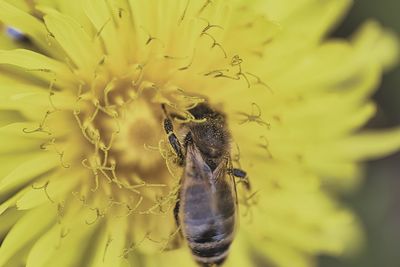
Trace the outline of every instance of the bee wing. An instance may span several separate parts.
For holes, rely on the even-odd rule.
[[[213,172],[204,160],[200,152],[195,144],[189,144],[187,148],[186,165],[184,178],[192,181],[190,182],[188,181],[184,183],[186,186],[193,183],[200,183],[204,184],[204,186],[209,188],[213,192],[223,191],[224,197],[228,197],[230,193],[233,199],[236,206],[238,205],[238,201],[235,181],[232,175],[228,175],[227,169],[229,161],[229,159],[223,159]],[[227,192],[226,188],[229,188]]]
[[[229,175],[227,171],[229,160],[224,158],[214,171],[212,175],[212,180],[218,183],[218,181],[225,181],[231,189],[233,193],[233,197],[237,207],[238,205],[238,199],[237,194],[236,183],[234,177],[230,173]]]
[[[222,160],[213,173],[212,181],[214,181],[217,194],[220,196],[215,198],[216,201],[220,202],[219,207],[219,213],[226,214],[228,209],[229,210],[233,208],[234,212],[234,216],[235,218],[233,223],[234,225],[234,233],[237,229],[238,223],[238,200],[236,188],[236,184],[233,176],[228,171],[229,162],[229,158]]]
[[[201,155],[200,151],[198,149],[195,144],[189,144],[187,147],[186,162],[185,171],[185,175],[190,177],[194,179],[195,180],[200,180],[207,181],[212,177],[213,173],[210,168],[205,162]]]
[[[212,174],[211,179],[216,182],[227,179],[226,178],[227,170],[227,163],[228,163],[226,159],[223,159],[216,168]]]

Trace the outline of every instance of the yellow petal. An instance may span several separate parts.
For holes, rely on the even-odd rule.
[[[5,0],[5,1],[21,10],[26,11],[24,12],[29,12],[30,9],[28,4],[27,1],[23,0]]]
[[[25,120],[23,116],[17,111],[13,110],[3,110],[1,111],[0,112],[0,128],[15,122],[20,122]],[[0,140],[4,140],[6,139],[2,139]],[[0,149],[1,151],[1,147]]]
[[[379,157],[383,157],[396,151],[400,148],[400,129],[396,128],[397,129],[382,131],[372,131],[348,137],[332,145],[330,153],[335,156],[348,160],[359,161],[370,159],[374,159]]]
[[[308,1],[308,3],[302,6],[283,21],[285,29],[283,33],[284,36],[290,36],[292,39],[297,37],[301,38],[303,42],[309,40],[317,40],[322,37],[345,15],[346,11],[351,5],[352,1],[348,0],[329,0],[324,2],[316,1]]]
[[[58,45],[49,37],[49,33],[44,25],[40,20],[29,14],[4,1],[0,1],[0,19],[4,24],[12,26],[20,30],[26,34],[33,39],[33,40],[42,50],[50,53],[52,57],[57,58],[63,58],[63,54],[60,49]]]
[[[320,177],[313,173],[307,172],[301,164],[290,164],[289,162],[260,159],[252,163],[259,165],[256,169],[247,163],[242,166],[249,166],[245,169],[249,174],[249,178],[254,192],[257,192],[256,195],[263,194],[267,194],[268,190],[276,190],[276,188],[281,188],[286,191],[291,192],[309,192],[311,193],[320,190]]]
[[[315,266],[315,260],[309,255],[303,253],[295,249],[285,245],[278,242],[274,242],[269,240],[265,240],[264,242],[258,242],[258,246],[259,252],[262,257],[266,262],[276,266],[283,267],[293,267],[294,264],[297,267],[306,267]]]
[[[239,228],[231,246],[229,254],[227,259],[225,265],[234,267],[237,266],[255,266],[255,264],[260,264],[254,261],[254,254],[257,252],[252,252],[251,243],[250,245],[251,240],[248,237],[247,232]]]
[[[71,91],[61,91],[63,92],[56,91],[55,85],[50,81],[48,86],[44,86],[41,84],[32,84],[32,82],[26,80],[16,81],[14,76],[10,74],[4,74],[0,76],[0,110],[4,109],[19,110],[29,115],[33,113],[43,117],[47,111],[56,109],[71,110],[76,106],[76,99]]]
[[[82,248],[87,240],[82,239],[88,225],[84,224],[84,220],[79,212],[81,207],[76,206],[71,209],[69,209],[67,214],[59,213],[59,206],[54,205],[54,215],[57,215],[57,224],[55,223],[49,227],[45,233],[37,239],[29,253],[26,262],[26,266],[37,267],[50,266],[48,267],[55,266],[65,267],[72,266],[80,266],[79,264],[69,265],[71,261],[74,261],[76,256],[78,253],[66,261],[61,259],[63,258],[58,254],[69,255],[71,254],[65,252],[70,250],[65,250],[64,243],[78,242],[73,249],[82,249]],[[91,225],[89,229],[89,235],[91,230],[97,229],[97,225]],[[60,261],[55,265],[50,265],[50,262],[58,259]],[[82,246],[78,245],[82,243]]]
[[[0,180],[7,176],[10,173],[19,166],[24,164],[24,162],[25,162],[32,158],[36,157],[40,154],[39,153],[35,151],[36,152],[29,151],[29,153],[4,154],[0,155],[0,157],[2,164],[2,168],[0,168]],[[3,196],[0,196],[0,199],[3,199]]]
[[[97,234],[96,230],[100,229],[99,228],[99,224],[89,225],[85,224],[81,217],[78,213],[74,221],[66,225],[64,236],[61,241],[59,249],[56,248],[47,252],[51,255],[45,256],[49,260],[41,266],[46,267],[51,267],[58,266],[62,267],[77,266],[88,266],[87,263],[89,260],[88,254],[91,250],[90,246],[91,244],[90,240],[94,240]],[[67,251],[69,253],[64,253]]]
[[[64,15],[54,10],[46,10],[47,14],[44,18],[46,24],[49,30],[71,59],[74,64],[86,75],[85,78],[88,79],[93,77],[96,66],[98,65],[102,57],[99,47],[97,47],[88,35],[77,22],[70,17]]]
[[[0,204],[0,215],[1,215],[11,209],[11,207],[14,207],[17,200],[20,197],[25,193],[25,190],[21,190],[21,191],[15,194],[11,197],[10,197]]]
[[[107,230],[107,229],[106,225],[102,225],[100,228],[99,235],[96,240],[95,245],[91,248],[92,250],[92,254],[89,264],[88,262],[88,267],[92,267],[91,266],[95,267],[108,266],[106,265],[105,264],[105,257],[106,257],[108,253],[108,249],[110,245],[113,241],[113,238],[111,238],[110,234]],[[30,266],[34,267],[38,265],[33,264]],[[121,252],[122,254],[122,249]]]
[[[337,90],[341,92],[348,90],[352,90],[357,91],[364,87],[364,91],[370,91],[376,88],[377,82],[379,81],[380,69],[375,65],[370,63],[370,55],[362,53],[343,41],[333,41],[322,45],[318,48],[303,56],[303,59],[286,66],[286,70],[280,69],[281,74],[276,77],[273,76],[274,72],[268,75],[272,88],[277,88],[278,92],[286,92],[291,95],[300,92],[312,96],[319,91],[326,90]],[[279,62],[278,65],[285,66],[285,62]],[[310,77],[309,79],[301,79],[305,76]]]
[[[7,134],[4,134],[0,133],[0,140],[12,140],[15,142],[5,142],[0,148],[0,155],[13,154],[11,153],[17,154],[28,153],[35,150],[40,147],[40,146],[43,142],[40,141],[36,139],[34,139],[23,137],[18,137]]]
[[[13,137],[30,138],[35,139],[43,142],[48,141],[49,141],[49,137],[48,133],[37,131],[37,132],[32,130],[39,128],[38,127],[39,123],[35,122],[14,122],[16,123],[7,124],[0,128],[0,135],[10,136],[9,141],[12,141]]]
[[[8,195],[1,196],[0,203],[0,215],[1,215],[11,209],[11,207],[14,207],[17,200],[19,198],[26,192],[26,188],[22,190],[21,190],[10,197],[6,196]]]
[[[90,36],[94,36],[95,34],[95,29],[86,15],[85,11],[83,7],[84,1],[80,0],[72,0],[68,1],[60,0],[51,0],[56,3],[54,4],[57,10],[62,14],[67,15],[74,18],[84,29],[89,35]],[[48,6],[46,7],[52,6],[47,4],[45,5],[40,4],[40,6]],[[101,1],[96,3],[101,4]]]
[[[69,196],[76,184],[80,182],[80,179],[84,178],[79,173],[71,171],[65,172],[57,172],[47,177],[44,177],[39,181],[30,186],[26,192],[17,200],[16,205],[19,210],[31,209],[40,205],[48,202],[57,203],[64,201],[66,196]]]
[[[34,157],[30,159],[18,166],[5,176],[1,177],[0,184],[0,192],[3,194],[10,191],[22,186],[29,182],[33,180],[37,177],[61,165],[59,160],[60,160],[56,153],[48,152],[47,153],[43,151],[43,152]]]
[[[88,0],[84,1],[84,10],[87,16],[93,24],[103,40],[109,40],[105,43],[107,54],[117,58],[119,65],[125,62],[126,58],[124,54],[126,51],[123,49],[121,49],[121,44],[118,40],[121,38],[116,30],[115,23],[113,16],[107,3],[105,2],[98,3]]]
[[[35,75],[47,81],[52,81],[54,80],[66,83],[71,84],[68,82],[76,81],[76,78],[72,74],[68,67],[64,64],[58,61],[38,53],[29,50],[19,49],[7,51],[8,50],[0,50],[0,64],[8,64],[23,68],[27,70],[31,75]]]
[[[250,244],[257,243],[260,250],[270,259],[282,266],[290,266],[290,264],[298,266],[307,266],[312,263],[310,256],[317,253],[326,252],[333,254],[341,254],[345,251],[349,251],[358,243],[354,243],[360,240],[360,235],[357,222],[349,212],[342,210],[335,206],[334,201],[325,196],[323,192],[317,191],[313,193],[309,192],[289,192],[277,189],[276,192],[271,192],[259,195],[259,201],[255,206],[251,207],[253,211],[250,223],[243,225],[251,238]],[[263,229],[261,234],[254,231],[253,229]],[[271,250],[270,251],[269,247],[276,248]],[[341,229],[340,234],[337,229]]]
[[[297,10],[283,21],[279,21],[282,25],[282,29],[271,44],[265,47],[265,57],[262,64],[272,71],[270,78],[273,79],[275,75],[280,75],[285,73],[286,69],[302,58],[306,54],[314,49],[329,30],[330,30],[340,17],[344,15],[345,11],[349,6],[352,1],[346,0],[331,0],[323,2],[317,1],[311,1]],[[273,14],[269,16],[274,19]],[[293,40],[302,40],[300,42]],[[287,4],[291,6],[293,4]]]
[[[390,31],[385,29],[380,26],[378,22],[374,21],[368,21],[362,26],[354,37],[353,42],[359,52],[369,56],[368,58],[378,63],[386,69],[392,68],[395,64],[399,62],[400,57],[399,50],[399,45],[400,41],[397,35]]]
[[[89,262],[87,266],[90,267],[122,266],[128,262],[128,256],[135,253],[134,249],[130,252],[124,253],[124,248],[129,249],[130,244],[126,244],[127,235],[126,237],[127,226],[125,217],[113,222],[107,222],[105,226],[101,229],[101,235],[98,240],[98,246],[91,248],[93,255]],[[114,226],[118,223],[118,227]]]
[[[2,214],[1,210],[0,213],[0,222],[1,220],[0,229],[0,239],[3,240],[6,235],[12,227],[13,226],[14,226],[24,213],[25,212],[18,211],[15,209],[9,209],[4,213]]]
[[[15,225],[10,231],[4,240],[0,249],[0,265],[5,267],[10,265],[6,265],[9,259],[15,254],[21,250],[25,247],[31,244],[42,232],[47,230],[49,224],[53,222],[55,218],[56,212],[49,212],[49,206],[44,206],[44,207],[27,212]],[[32,227],[32,222],[41,222],[35,224],[35,227]]]
[[[52,228],[47,230],[35,243],[29,253],[27,259],[26,263],[26,267],[42,267],[49,260],[52,255],[52,251],[57,249],[61,249],[60,245],[63,234],[65,234],[65,230],[62,225],[56,224]],[[61,264],[57,266],[62,266]]]
[[[174,262],[174,266],[181,267],[194,267],[198,266],[193,259],[189,250],[186,246],[182,248],[162,253],[157,257],[148,256],[144,258],[144,262],[146,267],[166,267],[170,266],[171,262]]]
[[[289,0],[266,0],[264,1],[253,1],[261,10],[265,12],[271,17],[275,20],[282,21],[286,20],[285,19],[305,6],[313,2],[313,0],[295,0],[297,1]]]

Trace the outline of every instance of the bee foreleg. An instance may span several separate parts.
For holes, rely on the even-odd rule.
[[[184,156],[182,151],[182,147],[178,139],[173,131],[173,126],[172,122],[169,118],[165,118],[164,121],[164,128],[166,133],[168,137],[168,140],[177,156],[179,160],[179,165],[183,165],[184,160]]]

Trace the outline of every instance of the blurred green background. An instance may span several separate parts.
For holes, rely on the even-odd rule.
[[[368,163],[366,181],[352,196],[343,196],[343,200],[352,207],[361,219],[366,231],[367,243],[360,253],[350,258],[340,259],[322,256],[319,262],[319,267],[400,267],[400,153],[386,158]],[[400,0],[355,0],[354,6],[345,20],[332,35],[339,37],[347,37],[352,33],[368,18],[374,18],[387,27],[391,28],[400,35]],[[374,96],[378,104],[378,115],[368,124],[367,128],[380,128],[400,125],[400,68],[399,66],[385,75],[380,89]]]

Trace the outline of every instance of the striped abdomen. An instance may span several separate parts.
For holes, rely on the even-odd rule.
[[[231,184],[222,177],[213,182],[205,179],[198,179],[186,176],[182,185],[179,216],[183,234],[186,239],[196,261],[203,266],[209,266],[213,264],[219,265],[223,263],[228,254],[229,248],[233,240],[236,218],[236,204],[232,190]]]

